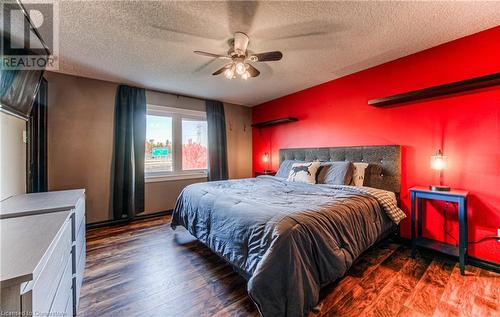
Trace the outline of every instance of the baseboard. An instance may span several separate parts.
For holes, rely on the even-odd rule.
[[[86,228],[87,230],[92,229],[110,226],[121,225],[129,223],[134,221],[141,220],[158,217],[169,215],[171,215],[173,211],[171,208],[170,210],[162,211],[148,214],[140,215],[136,216],[132,218],[127,218],[116,220],[110,220],[86,224]]]
[[[470,256],[468,256],[467,259],[467,264],[468,264],[484,269],[498,273],[500,273],[500,263],[497,263],[482,259]],[[401,243],[411,247],[411,239],[401,237],[400,240]],[[442,256],[445,256],[456,259],[456,257],[451,256],[442,254],[444,255]],[[441,254],[437,251],[433,251],[431,252],[436,252],[437,254]]]
[[[481,259],[469,256],[468,259],[468,264],[498,273],[500,273],[500,263],[496,263]]]

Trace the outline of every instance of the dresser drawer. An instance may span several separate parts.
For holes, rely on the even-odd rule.
[[[80,259],[83,252],[84,253],[85,252],[86,236],[85,238],[86,233],[85,226],[84,224],[81,228],[80,226],[80,230],[77,234],[76,241],[76,251],[75,256],[76,254],[76,259]],[[82,219],[85,220],[85,217]]]
[[[74,211],[74,226],[73,237],[74,241],[72,255],[73,259],[72,260],[73,275],[72,282],[72,289],[71,312],[76,315],[78,307],[81,285],[82,285],[85,266],[86,253],[86,242],[85,203],[84,197],[82,197],[77,204]]]
[[[27,287],[32,289],[30,291],[31,301],[25,301],[31,303],[31,307],[25,307],[23,300],[23,307],[34,312],[44,313],[49,311],[59,285],[68,265],[71,269],[71,249],[72,245],[71,236],[71,219],[68,217],[61,229],[53,244],[44,257],[44,259],[40,264],[41,267],[38,273],[34,274],[34,279]]]
[[[74,291],[74,296],[73,301],[74,299],[75,309],[79,308],[78,307],[81,288],[83,282],[86,260],[86,256],[85,252],[83,252],[80,258],[77,262],[78,262],[76,271],[76,275],[74,279],[74,285],[73,283]]]
[[[81,229],[85,230],[85,201],[84,197],[83,197],[78,200],[78,201],[75,208],[75,234],[77,234]]]
[[[83,280],[85,267],[86,255],[86,241],[85,234],[86,232],[84,224],[80,229],[80,231],[77,236],[74,246],[73,257],[74,255],[73,266],[74,277],[73,280],[73,293],[74,291],[73,301],[75,305],[75,314],[78,307],[80,291]],[[86,218],[84,216],[83,220]]]
[[[81,246],[76,249],[80,251],[76,262],[77,264],[75,273],[80,274],[83,276],[85,267],[86,255],[86,248],[85,239],[84,237],[82,244],[81,242]]]
[[[65,317],[72,316],[76,316],[77,314],[77,312],[74,312],[73,301],[73,296],[69,296],[69,297],[67,300],[64,312],[65,312],[64,315]],[[71,288],[71,293],[73,293],[73,288]]]
[[[72,298],[72,266],[70,262],[68,262],[65,269],[64,273],[60,282],[54,299],[51,307],[49,316],[61,316],[65,313],[66,309],[66,305],[69,299]]]
[[[72,254],[73,260],[73,273],[77,273],[77,267],[82,256],[82,253],[84,258],[85,258],[84,252],[85,253],[86,251],[86,239],[85,235],[86,233],[85,226],[84,226],[80,228],[80,232],[76,235],[76,240],[74,243]]]

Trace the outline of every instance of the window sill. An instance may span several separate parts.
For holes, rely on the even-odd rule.
[[[205,172],[199,172],[197,173],[191,173],[179,174],[167,175],[149,176],[145,176],[145,183],[162,182],[191,179],[196,179],[207,178],[207,173]]]

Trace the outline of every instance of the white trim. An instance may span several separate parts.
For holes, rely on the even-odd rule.
[[[161,182],[166,181],[187,179],[206,178],[207,176],[207,169],[191,170],[182,170],[182,120],[184,119],[196,121],[206,121],[206,112],[173,107],[155,105],[151,104],[147,104],[147,114],[166,117],[170,117],[172,120],[172,145],[174,153],[172,164],[173,171],[169,172],[153,172],[145,175],[145,182]],[[178,156],[174,154],[178,152]]]
[[[165,182],[178,180],[193,179],[198,179],[207,178],[207,173],[205,172],[198,172],[196,173],[179,173],[167,175],[159,175],[151,176],[145,175],[145,183],[160,182]]]
[[[161,106],[149,104],[147,104],[147,108],[148,112],[152,114],[157,113],[165,115],[179,114],[182,118],[183,117],[187,116],[188,117],[204,119],[206,120],[206,112],[202,111],[191,110],[187,109],[164,106]]]

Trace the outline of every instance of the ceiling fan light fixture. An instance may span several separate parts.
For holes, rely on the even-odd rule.
[[[228,70],[224,71],[224,74],[227,79],[232,79],[233,75],[233,73],[231,69],[226,69]]]
[[[244,62],[240,61],[236,63],[236,73],[240,75],[243,75],[246,71],[247,68]]]
[[[234,64],[232,65],[224,71],[224,76],[228,79],[232,79],[234,77],[235,71],[235,66]]]
[[[283,55],[281,51],[272,51],[260,53],[252,53],[246,49],[248,48],[249,40],[248,35],[242,32],[235,32],[231,45],[232,46],[227,53],[227,55],[223,55],[200,51],[194,51],[196,54],[218,59],[227,59],[231,61],[211,74],[215,76],[222,74],[228,79],[239,78],[246,80],[251,77],[254,78],[260,75],[260,71],[250,63],[261,62],[278,61],[282,59]]]

